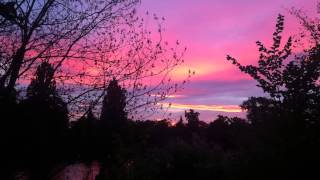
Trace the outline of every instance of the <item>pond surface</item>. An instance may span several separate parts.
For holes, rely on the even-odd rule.
[[[98,162],[96,161],[93,162],[89,164],[90,165],[83,163],[78,163],[65,166],[61,168],[60,167],[50,180],[95,180],[95,177],[99,174],[100,170],[100,166]],[[18,180],[27,180],[29,179],[27,173],[25,172],[18,172],[15,179]]]

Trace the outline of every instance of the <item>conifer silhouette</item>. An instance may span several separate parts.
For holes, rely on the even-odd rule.
[[[103,105],[102,107],[100,119],[102,123],[118,125],[124,122],[127,118],[127,113],[125,109],[126,107],[126,90],[119,85],[117,80],[114,77],[110,82],[106,90],[106,94],[103,101]]]

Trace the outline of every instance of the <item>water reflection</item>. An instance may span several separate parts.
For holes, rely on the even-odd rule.
[[[58,170],[55,170],[55,171],[50,179],[51,180],[95,180],[96,176],[99,174],[100,170],[100,165],[98,161],[94,161],[88,164],[82,163],[78,163],[64,166]],[[29,180],[28,176],[28,171],[21,171],[16,174],[15,179],[16,180]]]

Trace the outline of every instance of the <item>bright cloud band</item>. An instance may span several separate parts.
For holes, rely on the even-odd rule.
[[[244,111],[238,106],[236,105],[197,105],[187,104],[183,104],[171,103],[173,104],[167,103],[162,103],[160,104],[164,106],[162,107],[167,107],[177,109],[185,110],[190,109],[199,110],[212,111],[221,112],[225,112],[240,113]]]

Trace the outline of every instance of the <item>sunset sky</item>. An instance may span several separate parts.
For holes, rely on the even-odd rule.
[[[212,120],[219,114],[234,116],[244,116],[245,112],[240,112],[238,105],[250,96],[259,96],[263,95],[262,91],[256,87],[256,83],[247,76],[240,72],[237,68],[226,61],[226,55],[229,54],[236,58],[243,64],[254,64],[257,60],[258,55],[255,43],[258,40],[264,42],[266,46],[270,46],[272,41],[272,34],[275,28],[276,18],[279,13],[285,15],[285,28],[284,37],[286,38],[290,35],[295,35],[299,30],[298,21],[286,10],[292,7],[298,8],[303,10],[309,15],[313,17],[317,16],[317,0],[270,0],[266,1],[258,0],[152,0],[143,0],[139,9],[139,13],[143,14],[148,11],[151,14],[155,13],[157,16],[166,18],[164,25],[165,30],[164,39],[174,42],[178,40],[188,48],[185,58],[185,64],[174,72],[174,77],[177,81],[190,69],[196,71],[196,75],[192,78],[190,83],[180,92],[175,96],[169,98],[168,101],[173,103],[171,110],[176,118],[186,109],[192,108],[201,113],[200,119],[208,121]]]

